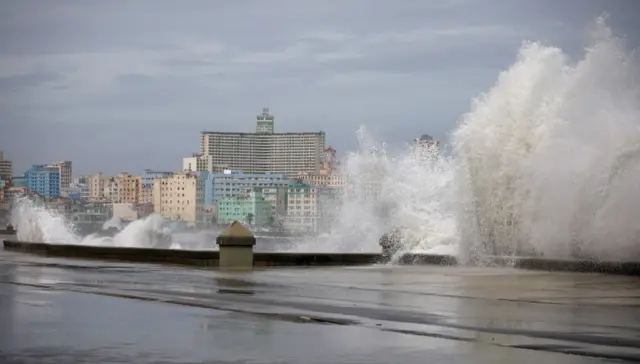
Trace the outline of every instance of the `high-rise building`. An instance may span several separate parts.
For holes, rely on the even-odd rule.
[[[259,115],[256,128],[260,133],[216,132],[201,131],[201,157],[210,156],[208,163],[214,166],[224,166],[228,169],[239,170],[249,173],[273,173],[282,174],[288,177],[294,177],[301,172],[313,173],[318,171],[321,165],[325,148],[325,132],[273,133],[273,116],[266,113],[268,115]]]
[[[57,161],[51,164],[59,169],[60,179],[60,189],[61,195],[66,196],[69,188],[72,182],[72,161]]]
[[[204,181],[195,173],[186,172],[184,173],[178,173],[168,177],[154,180],[153,195],[153,203],[154,211],[160,214],[167,219],[186,221],[188,225],[193,226],[204,222]]]
[[[0,150],[0,180],[9,180],[12,176],[13,171],[12,168],[12,163],[10,160],[4,159],[4,154],[2,150]]]
[[[39,194],[44,197],[59,197],[61,193],[60,188],[60,170],[57,166],[47,165],[33,165],[26,173],[27,185],[28,189]]]
[[[140,194],[142,186],[142,181],[140,176],[134,176],[124,172],[119,174],[116,178],[117,188],[117,203],[140,203]]]
[[[269,108],[263,108],[263,111],[261,115],[257,115],[256,122],[256,133],[261,134],[274,134],[274,116],[269,114]]]

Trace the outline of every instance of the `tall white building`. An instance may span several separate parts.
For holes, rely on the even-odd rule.
[[[201,158],[211,165],[224,166],[228,169],[241,170],[247,173],[271,173],[282,174],[288,177],[294,177],[301,172],[314,173],[318,171],[322,163],[325,146],[325,132],[273,133],[274,119],[266,108],[262,115],[257,115],[256,128],[257,133],[219,132],[201,132]]]

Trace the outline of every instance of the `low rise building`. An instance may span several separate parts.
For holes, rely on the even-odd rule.
[[[84,204],[75,204],[71,206],[70,219],[77,231],[83,235],[94,233],[100,231],[105,223],[110,219],[113,213],[112,208],[112,204],[108,203],[88,203]]]
[[[139,216],[137,209],[137,204],[133,203],[112,203],[113,211],[112,216],[121,220],[122,221],[129,221],[129,222],[137,220]]]
[[[166,178],[158,179],[154,180],[153,195],[153,202],[154,212],[161,214],[164,218],[172,220],[183,220],[190,226],[201,226],[205,223],[204,218],[204,181],[197,173],[187,172],[175,174]]]
[[[218,224],[227,224],[236,221],[242,221],[249,225],[262,226],[268,226],[273,224],[272,205],[271,201],[266,200],[262,194],[262,188],[255,188],[246,196],[239,196],[229,197],[219,200],[217,204],[218,216]]]
[[[107,192],[106,188],[112,179],[112,177],[106,176],[101,173],[96,174],[92,175],[87,178],[87,184],[89,188],[89,200],[93,202],[100,202],[111,201],[104,192]]]
[[[282,174],[262,173],[245,173],[241,171],[226,170],[221,173],[211,173],[205,174],[205,204],[214,204],[218,201],[225,198],[247,196],[256,188],[270,188],[285,187],[289,186],[292,182]]]
[[[306,233],[317,232],[317,225],[318,195],[317,188],[309,184],[296,184],[288,187],[287,194],[287,215],[285,221],[285,228],[290,231],[297,233]]]

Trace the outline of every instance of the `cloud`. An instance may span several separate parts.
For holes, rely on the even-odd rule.
[[[60,74],[50,71],[34,71],[36,72],[9,75],[11,76],[0,77],[0,92],[14,92],[21,89],[31,87],[36,87],[42,85],[49,84],[60,79],[61,78]]]
[[[470,99],[493,84],[500,70],[512,63],[523,40],[539,40],[557,45],[576,54],[582,49],[586,26],[605,9],[616,34],[626,34],[631,48],[640,45],[640,30],[637,20],[637,1],[583,0],[580,7],[552,1],[497,0],[489,3],[478,0],[437,1],[413,0],[394,2],[383,0],[320,1],[276,0],[267,4],[260,0],[224,2],[193,0],[188,5],[178,2],[139,1],[126,3],[62,1],[44,5],[36,1],[5,1],[0,17],[0,128],[0,144],[14,159],[17,170],[48,158],[47,148],[60,149],[66,157],[92,169],[87,153],[80,152],[100,144],[106,155],[123,144],[136,144],[139,151],[131,156],[132,167],[146,163],[170,169],[179,168],[180,152],[198,150],[198,130],[206,129],[251,131],[255,114],[268,105],[274,110],[277,130],[325,130],[330,144],[342,151],[355,147],[355,130],[362,122],[397,140],[407,140],[417,133],[430,133],[443,140],[454,125],[458,117],[468,110]],[[31,140],[44,129],[63,140],[42,139],[37,152],[23,152],[20,140]],[[100,171],[119,171],[124,158],[102,158]],[[178,148],[158,154],[157,161],[151,151],[163,147],[156,140],[170,140]]]

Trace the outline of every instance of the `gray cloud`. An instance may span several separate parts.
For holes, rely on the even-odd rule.
[[[444,140],[475,95],[488,89],[513,61],[523,40],[538,40],[561,47],[571,55],[579,55],[586,42],[587,28],[604,10],[610,13],[609,23],[617,34],[624,35],[631,49],[640,46],[639,6],[636,1],[582,0],[578,6],[573,2],[509,0],[403,1],[370,0],[328,1],[295,0],[214,2],[209,0],[112,2],[83,2],[64,0],[46,4],[33,0],[4,1],[0,19],[0,145],[19,171],[34,163],[60,158],[73,159],[79,173],[128,171],[136,173],[143,168],[179,169],[181,157],[199,148],[199,130],[252,130],[254,116],[264,106],[270,106],[276,115],[276,128],[287,131],[325,130],[329,142],[341,151],[355,147],[355,130],[363,123],[391,142],[402,142],[425,132]]]
[[[17,74],[4,77],[0,77],[0,92],[14,92],[23,88],[33,87],[52,82],[60,79],[61,75],[57,73],[49,71],[36,71],[34,72],[21,74]]]

